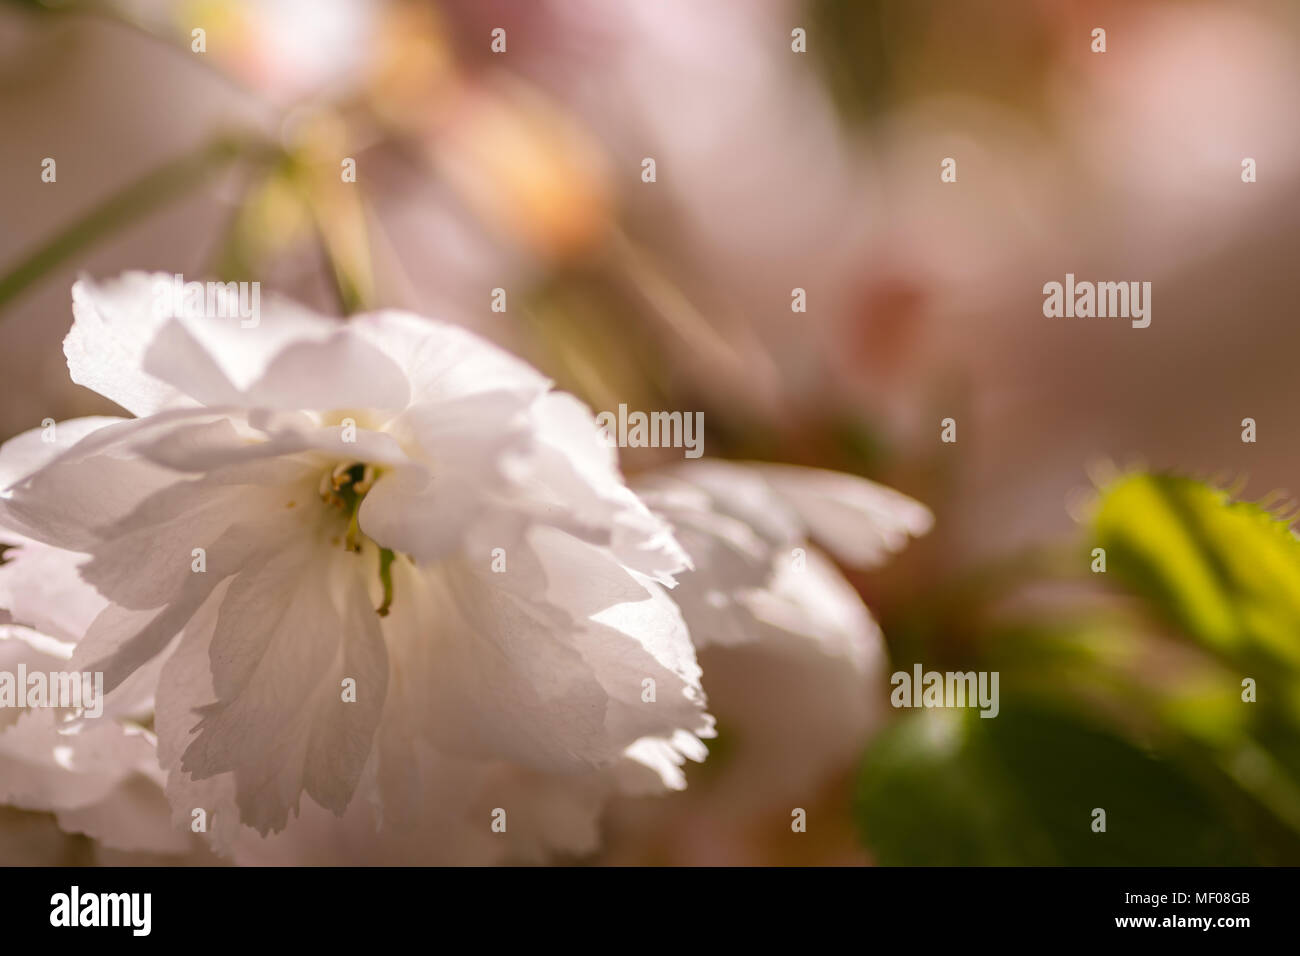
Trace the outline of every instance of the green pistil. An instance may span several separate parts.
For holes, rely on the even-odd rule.
[[[357,553],[361,552],[359,521],[358,514],[360,509],[354,506],[351,510],[345,537],[345,545],[348,550]]]
[[[359,526],[359,513],[361,502],[373,484],[376,477],[376,470],[360,462],[346,467],[341,466],[322,479],[321,494],[326,503],[340,509],[347,517],[347,527],[344,543],[348,551],[361,554],[364,535]],[[383,594],[382,604],[376,611],[381,616],[387,616],[393,600],[393,587],[391,567],[396,555],[391,549],[381,548],[380,553],[379,573]]]
[[[354,517],[365,491],[358,493],[356,485],[362,481],[365,475],[365,464],[354,464],[343,472],[337,480],[334,494],[342,501],[344,512]]]
[[[393,588],[391,568],[395,555],[391,549],[385,548],[380,550],[379,574],[383,592],[383,600],[376,612],[382,617],[388,615],[393,598]]]

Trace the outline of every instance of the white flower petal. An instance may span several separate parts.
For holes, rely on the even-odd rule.
[[[51,429],[35,428],[17,435],[0,446],[0,493],[38,470],[90,434],[106,426],[122,422],[127,419],[99,416],[61,421]]]
[[[414,406],[389,425],[397,434],[408,435],[411,455],[421,463],[392,469],[381,476],[362,504],[359,517],[363,530],[381,545],[406,553],[421,561],[433,561],[456,552],[463,546],[466,529],[488,508],[509,507],[506,477],[500,462],[507,453],[528,447],[527,418],[517,396],[508,392],[484,392],[444,403]]]
[[[63,344],[72,381],[92,389],[136,415],[146,416],[168,408],[194,403],[181,390],[147,373],[143,364],[145,352],[165,318],[155,314],[150,306],[159,277],[140,272],[133,272],[100,284],[84,278],[74,284],[72,291],[75,321]]]
[[[384,311],[355,316],[349,322],[349,329],[380,349],[401,367],[410,384],[412,405],[448,402],[488,391],[508,391],[523,401],[531,401],[547,391],[551,383],[525,363],[468,332],[448,324],[397,311]]]
[[[54,639],[70,642],[79,640],[106,604],[105,599],[82,581],[77,566],[86,559],[86,555],[55,548],[22,536],[0,530],[0,540],[13,545],[4,555],[4,563],[0,565],[0,609],[7,609],[15,621],[29,625]]]
[[[384,626],[392,645],[423,642],[429,646],[429,667],[407,678],[421,682],[411,691],[408,704],[416,708],[423,734],[440,749],[452,755],[501,757],[541,769],[589,770],[610,760],[604,725],[606,693],[579,654],[562,639],[574,625],[565,612],[532,596],[534,588],[521,582],[522,566],[502,575],[446,561],[435,570],[421,572],[404,563],[394,567],[395,608]]]
[[[623,482],[615,452],[604,440],[589,409],[574,397],[552,392],[534,404],[532,413],[537,441],[535,453],[515,471],[518,483],[525,489],[539,519],[596,542],[611,544],[621,562],[667,586],[672,586],[675,574],[690,566],[689,558],[674,539],[671,532]]]
[[[341,814],[350,801],[366,761],[385,697],[388,668],[377,618],[359,577],[341,574],[336,564],[362,560],[350,554],[317,554],[304,548],[287,550],[256,569],[238,574],[223,594],[208,643],[184,641],[174,660],[198,669],[208,662],[212,673],[212,703],[190,702],[190,713],[201,716],[189,727],[170,703],[166,727],[159,725],[159,736],[174,740],[178,731],[192,735],[181,759],[180,770],[196,781],[226,773],[232,773],[242,820],[262,832],[282,829],[303,791],[327,808]],[[343,678],[356,681],[356,702],[344,700]]]
[[[356,408],[396,411],[407,406],[411,391],[398,364],[337,321],[303,315],[277,301],[263,313],[263,320],[256,328],[243,328],[227,319],[196,320],[171,319],[163,326],[145,355],[145,369],[156,377],[172,381],[204,405],[242,404],[255,407],[326,410]]]
[[[777,493],[795,509],[808,528],[808,536],[820,542],[837,557],[854,567],[875,566],[903,548],[910,537],[925,534],[933,524],[932,515],[926,507],[898,492],[858,477],[837,472],[784,465],[763,464],[754,466]]]

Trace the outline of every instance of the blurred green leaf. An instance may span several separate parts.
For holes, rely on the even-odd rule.
[[[1242,664],[1279,663],[1291,669],[1300,668],[1300,542],[1284,521],[1256,503],[1230,501],[1228,493],[1192,479],[1137,473],[1125,476],[1105,490],[1094,522],[1096,545],[1106,549],[1108,573],[1116,574],[1192,638],[1221,655]]]
[[[1107,731],[1042,706],[1005,700],[997,718],[983,719],[972,709],[927,710],[900,719],[877,738],[862,764],[854,809],[865,842],[880,863],[890,865],[1224,865],[1254,863],[1255,857],[1232,817],[1174,765],[1151,756]],[[1106,833],[1092,832],[1093,808],[1106,810]]]

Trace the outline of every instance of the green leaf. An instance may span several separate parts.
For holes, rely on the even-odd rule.
[[[892,865],[1220,865],[1253,863],[1254,856],[1229,813],[1175,766],[1145,753],[1111,733],[1040,705],[1004,700],[999,716],[987,720],[971,709],[926,710],[901,719],[885,731],[870,748],[862,765],[854,809],[865,842],[880,864]],[[1094,808],[1106,811],[1106,832],[1092,831]]]
[[[1300,669],[1300,542],[1284,521],[1256,503],[1231,501],[1228,493],[1197,481],[1178,477],[1137,473],[1122,477],[1104,491],[1094,523],[1095,543],[1107,551],[1107,570],[1154,603],[1165,616],[1189,636],[1224,657],[1242,665],[1279,664],[1293,670]]]

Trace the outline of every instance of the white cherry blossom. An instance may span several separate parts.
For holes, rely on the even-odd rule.
[[[71,656],[72,668],[104,672],[110,701],[142,673],[154,679],[158,751],[177,823],[201,806],[211,812],[216,845],[230,848],[242,822],[264,835],[287,827],[305,792],[318,806],[342,816],[362,791],[384,826],[415,825],[443,767],[463,761],[496,761],[540,774],[587,774],[648,763],[669,782],[684,751],[701,756],[699,738],[711,733],[689,634],[667,590],[688,562],[667,528],[626,488],[589,412],[528,366],[456,327],[393,311],[329,320],[286,302],[264,302],[258,326],[155,309],[155,289],[168,278],[133,272],[103,285],[84,280],[73,287],[75,323],[64,344],[72,377],[123,406],[135,418],[62,423],[80,439],[50,458],[41,447],[41,429],[19,436],[0,449],[0,523],[36,541],[85,557],[78,573],[107,601]],[[641,700],[646,679],[658,687],[654,704]]]

